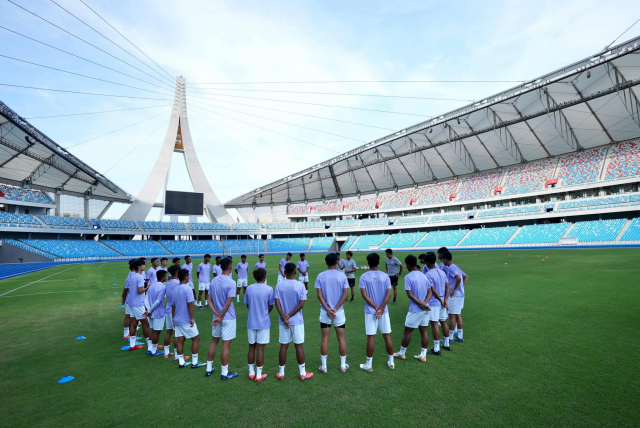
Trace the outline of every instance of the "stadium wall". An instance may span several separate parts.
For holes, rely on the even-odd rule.
[[[26,249],[18,247],[5,241],[0,241],[0,264],[17,263],[49,262],[51,262],[51,259]]]

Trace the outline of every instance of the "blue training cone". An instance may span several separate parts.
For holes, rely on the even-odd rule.
[[[83,336],[82,336],[77,337],[75,340],[83,340],[87,338]]]
[[[112,285],[116,286],[118,284],[115,283]]]
[[[115,292],[114,295],[117,295],[119,293]]]
[[[120,305],[119,308],[124,308],[124,305]]]
[[[59,380],[58,383],[61,384],[69,382],[75,379],[71,376],[65,376]]]
[[[128,351],[130,347],[128,346],[130,345],[125,345],[127,346],[123,346],[121,349],[121,351]]]

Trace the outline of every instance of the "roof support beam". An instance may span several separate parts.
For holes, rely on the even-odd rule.
[[[546,87],[543,87],[541,93],[545,96],[548,115],[555,127],[559,135],[572,150],[577,150],[582,147],[576,137],[572,127],[561,109],[557,109],[558,105],[554,99],[550,96]]]
[[[479,136],[480,135],[476,135],[475,137],[489,155],[496,166],[497,167],[501,166],[497,163],[497,162],[492,154],[487,148],[482,140]],[[466,119],[463,121],[469,129],[473,132],[473,129]]]
[[[18,150],[15,155],[12,156],[4,162],[0,164],[0,168],[4,166],[10,162],[26,152],[29,148],[33,146],[33,144],[29,144],[31,145],[28,145],[22,149]],[[3,144],[3,145],[7,146],[4,144]]]
[[[470,172],[477,172],[479,171],[470,153],[464,144],[462,139],[460,139],[456,131],[449,126],[445,123],[446,131],[447,138],[453,149],[455,154]],[[451,137],[456,138],[454,141]]]
[[[609,139],[610,144],[611,143],[615,141],[613,139],[593,109],[588,102],[584,101],[586,102],[584,103],[602,130],[607,136]],[[574,83],[572,83],[572,85],[574,89],[580,98],[580,99],[584,99],[583,95],[582,94]]]
[[[352,171],[363,167],[365,170],[368,176],[375,191],[378,192],[378,188],[376,184],[366,166],[363,159],[362,160],[362,156],[359,157],[359,158],[361,162],[361,166],[350,168],[350,171]],[[358,156],[356,156],[356,159],[358,159]]]
[[[427,181],[432,181],[437,179],[429,163],[424,155],[424,151],[419,149],[419,146],[409,137],[407,137],[409,141],[411,146],[415,153],[419,154],[421,161],[420,163],[424,168],[425,164],[427,168],[429,173],[429,180]]]
[[[639,127],[640,125],[640,102],[634,91],[633,91],[631,87],[616,92],[625,106],[630,116]],[[625,84],[627,80],[617,67],[613,63],[609,64],[609,74],[612,69],[615,74],[616,87],[620,87],[620,79]],[[619,93],[622,92],[622,95]]]
[[[394,188],[398,187],[394,177],[388,165],[385,161],[385,157],[381,154],[377,148],[373,150],[376,152],[376,156],[378,160],[378,164],[381,170],[381,171],[385,176],[386,178],[388,175],[393,183]],[[388,159],[393,159],[397,158],[397,154],[396,156],[395,153],[393,157],[389,157]]]
[[[337,178],[334,172],[333,165],[329,165],[329,170],[334,186],[337,198],[340,199],[342,198],[342,195],[340,187],[338,183]]]
[[[446,161],[442,155],[438,150],[436,145],[431,141],[427,135],[427,132],[424,132],[423,135],[427,140],[430,144],[431,146],[438,155],[445,165],[450,172],[451,173],[451,177],[455,177],[456,175],[453,171],[449,164]]]
[[[493,115],[494,132],[501,142],[505,148],[516,162],[526,161],[515,139],[511,133],[508,127],[502,128],[498,130],[494,129],[496,124],[502,122],[502,120],[498,114],[492,109],[488,107],[488,111],[491,111]]]
[[[56,154],[52,154],[44,161],[39,163],[38,165],[26,179],[31,183],[32,182],[36,179],[43,175],[50,167],[51,169],[51,163],[55,155]]]
[[[360,192],[357,181],[353,172],[351,169],[351,165],[348,159],[346,161],[347,164],[349,177],[356,191],[356,194],[359,194]]]
[[[403,162],[400,162],[400,163],[403,167],[405,171],[411,180],[414,185],[417,184],[413,177],[412,176],[407,169]],[[391,146],[392,145],[389,145],[389,149],[393,152],[396,157],[397,155],[395,151]]]
[[[529,123],[525,120],[523,122],[527,127],[532,135],[533,135],[547,155],[548,156],[550,157],[551,155],[537,135],[534,131],[534,130]],[[516,104],[507,104],[512,106],[520,118],[523,119],[523,115],[522,114],[515,105]]]

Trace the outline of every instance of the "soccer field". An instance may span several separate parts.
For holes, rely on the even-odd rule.
[[[247,358],[246,305],[234,303],[238,317],[237,337],[232,343],[229,370],[241,373],[237,379],[220,381],[220,348],[214,362],[214,376],[205,379],[205,369],[179,369],[172,359],[146,357],[145,350],[126,352],[119,350],[129,342],[121,339],[124,310],[119,308],[121,290],[128,271],[126,263],[66,265],[0,282],[0,321],[3,325],[1,391],[3,426],[117,426],[149,424],[157,426],[348,426],[369,424],[382,426],[453,425],[521,426],[526,425],[636,425],[640,419],[637,398],[640,394],[640,342],[635,338],[640,321],[640,295],[638,288],[640,249],[598,249],[454,252],[454,260],[469,276],[464,311],[465,343],[453,343],[451,352],[442,351],[443,356],[428,356],[426,365],[410,357],[420,352],[419,332],[415,331],[405,362],[396,359],[396,369],[389,372],[383,338],[378,335],[371,374],[358,369],[365,359],[364,303],[358,292],[354,303],[345,303],[349,372],[340,373],[338,348],[333,331],[329,347],[328,374],[319,374],[320,354],[319,303],[312,289],[316,274],[324,269],[324,255],[308,255],[311,266],[310,297],[304,309],[306,366],[316,377],[300,383],[294,349],[290,345],[285,382],[277,380],[279,342],[276,309],[272,313],[271,343],[266,346],[264,372],[270,377],[260,385],[248,380]],[[389,305],[395,350],[399,349],[408,303],[401,278],[397,305]],[[204,361],[211,338],[211,311],[194,310],[201,337],[200,361]],[[267,257],[269,284],[275,286],[278,257]],[[354,256],[359,267],[365,264],[365,252]],[[76,380],[60,385],[57,381],[68,374]],[[186,342],[185,355],[190,355],[190,341]],[[406,253],[395,254],[403,261]],[[87,340],[73,340],[83,334]],[[248,258],[252,267],[257,258]]]

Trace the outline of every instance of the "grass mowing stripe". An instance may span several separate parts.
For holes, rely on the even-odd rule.
[[[0,297],[4,296],[7,294],[38,282],[42,281],[46,279],[60,274],[76,267],[80,265],[77,264],[65,270],[64,270],[48,276],[24,285],[16,288],[7,292],[0,294]]]

